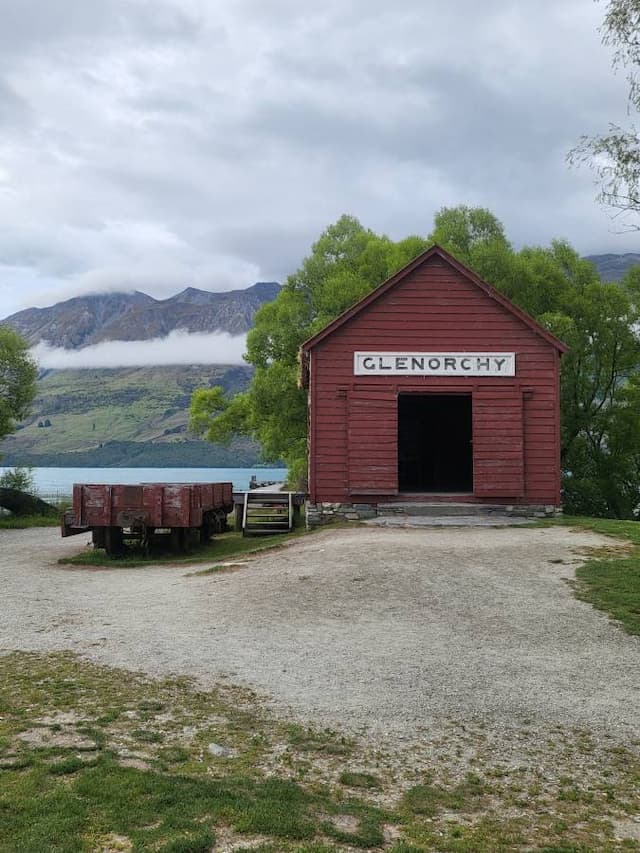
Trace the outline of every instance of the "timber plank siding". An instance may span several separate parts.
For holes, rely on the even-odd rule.
[[[445,408],[447,396],[465,394],[471,399],[472,483],[461,500],[511,504],[560,505],[559,414],[559,364],[566,346],[439,247],[433,247],[375,290],[302,346],[302,357],[309,386],[309,489],[311,502],[382,503],[403,496],[399,475],[399,397],[403,395],[435,395]],[[472,366],[467,353],[479,358],[486,354],[515,354],[515,375],[462,375],[453,368]],[[401,372],[412,364],[410,353],[431,355],[425,362],[440,369],[446,362],[452,374],[426,375],[412,373],[388,375],[396,355]],[[354,354],[361,360],[367,353],[381,353],[365,363],[372,368],[370,375],[355,375]]]

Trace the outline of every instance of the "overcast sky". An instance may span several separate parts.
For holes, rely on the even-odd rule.
[[[395,0],[99,0],[0,0],[0,318],[26,306],[51,304],[82,291],[137,288],[161,298],[190,285],[216,291],[246,286],[257,280],[281,280],[295,269],[321,231],[343,213],[354,214],[367,226],[396,238],[431,231],[434,211],[445,205],[484,205],[498,215],[515,245],[566,237],[583,253],[640,250],[637,234],[618,235],[607,213],[597,206],[591,173],[568,169],[564,158],[581,134],[606,130],[609,121],[625,119],[626,85],[622,75],[615,76],[597,30],[606,5],[588,0]]]

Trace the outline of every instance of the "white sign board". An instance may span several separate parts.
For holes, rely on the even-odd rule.
[[[478,377],[489,376],[499,376],[510,377],[515,376],[515,353],[465,352],[461,353],[423,352],[354,352],[354,376],[379,375],[460,376]]]

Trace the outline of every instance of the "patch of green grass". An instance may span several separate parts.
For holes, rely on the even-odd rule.
[[[378,789],[382,787],[379,778],[370,773],[353,771],[344,771],[340,774],[339,781],[341,784],[349,787],[366,788]]]
[[[57,515],[45,516],[38,515],[30,516],[0,515],[0,529],[12,530],[45,527],[58,527],[60,524],[59,516]]]
[[[158,757],[163,766],[167,767],[173,765],[178,765],[187,762],[191,757],[191,752],[187,748],[175,745],[159,750]]]
[[[75,773],[85,767],[86,763],[76,756],[71,755],[59,761],[51,764],[48,769],[50,774],[59,775],[65,775]]]
[[[164,738],[163,734],[157,731],[146,729],[137,729],[131,732],[132,737],[143,743],[159,743],[163,742]]]
[[[291,723],[287,728],[289,741],[297,750],[346,756],[351,753],[354,745],[353,739],[341,735],[328,728],[322,731]]]
[[[140,851],[210,851],[220,826],[246,837],[265,836],[265,849],[283,851],[336,849],[323,843],[325,816],[348,811],[357,815],[360,828],[352,840],[358,846],[369,846],[381,836],[386,812],[355,798],[346,804],[325,785],[307,786],[281,772],[261,769],[276,740],[288,745],[288,726],[260,714],[250,692],[227,687],[209,693],[196,690],[186,678],[154,682],[140,676],[82,663],[71,655],[14,653],[0,658],[0,853],[38,853],[109,849],[109,836],[124,838]],[[38,747],[20,739],[21,732],[47,730],[54,736],[66,738],[66,746]],[[214,739],[237,749],[238,757],[221,761],[208,753],[207,744]],[[96,739],[95,750],[83,759],[73,738],[90,736]],[[130,755],[145,763],[139,767],[127,764]],[[140,728],[141,717],[153,722],[153,728]],[[314,739],[324,745],[330,737],[322,732]]]
[[[640,522],[592,518],[577,518],[569,517],[556,522],[568,526],[591,530],[602,535],[626,540],[636,547],[626,554],[615,554],[603,559],[590,559],[576,570],[577,583],[573,586],[577,597],[606,613],[621,624],[627,633],[640,636]]]
[[[405,812],[411,814],[432,817],[442,810],[453,811],[475,811],[483,804],[490,788],[479,776],[469,773],[463,781],[452,787],[448,788],[430,781],[410,788],[404,795],[402,801],[402,807]]]
[[[144,700],[139,702],[137,706],[140,711],[147,712],[158,712],[163,710],[164,705],[160,702],[152,700]]]
[[[636,815],[640,758],[617,743],[586,743],[585,731],[561,731],[542,742],[537,734],[522,734],[522,755],[532,755],[528,766],[512,768],[496,761],[483,728],[464,727],[466,744],[474,756],[457,761],[454,741],[448,758],[442,749],[430,774],[410,766],[414,753],[422,767],[433,760],[433,745],[412,744],[408,752],[347,737],[339,731],[291,724],[266,711],[250,691],[228,686],[202,692],[186,677],[154,681],[137,674],[93,665],[70,654],[14,653],[0,656],[0,853],[84,853],[130,845],[134,851],[200,853],[229,838],[234,849],[265,853],[334,853],[347,849],[383,849],[401,853],[437,850],[450,853],[501,853],[547,849],[566,853],[593,850],[621,853],[640,848],[634,840],[614,838],[612,820]],[[211,742],[229,747],[233,754],[222,758],[209,752]],[[49,731],[50,746],[37,746],[39,733]],[[142,730],[161,734],[162,739],[138,737]],[[482,767],[482,774],[467,771],[472,767]]]
[[[384,842],[384,836],[381,826],[380,820],[373,815],[362,815],[358,821],[358,827],[356,831],[351,832],[339,829],[330,821],[325,821],[322,826],[324,832],[331,837],[340,842],[352,846],[366,849],[381,846]]]
[[[166,550],[145,556],[139,549],[132,549],[122,558],[112,559],[101,549],[88,549],[77,555],[59,559],[60,564],[95,566],[102,566],[112,568],[128,568],[159,564],[188,565],[214,561],[221,562],[238,556],[249,555],[284,545],[295,538],[307,535],[307,531],[302,528],[298,528],[289,534],[278,534],[262,537],[243,537],[241,533],[233,531],[217,535],[211,542],[204,545],[193,546],[187,554],[177,554]],[[206,574],[219,571],[220,567],[215,565],[197,574]]]
[[[603,560],[590,560],[575,571],[578,582],[575,586],[576,595],[621,623],[627,633],[640,636],[640,548],[637,553],[627,558]]]
[[[287,839],[313,838],[317,827],[308,808],[314,798],[293,782],[274,779],[259,781],[244,777],[215,780],[149,772],[120,766],[112,759],[105,757],[95,767],[78,769],[69,785],[51,784],[39,769],[23,772],[13,785],[4,787],[0,815],[0,838],[11,838],[15,850],[38,853],[44,850],[81,850],[88,836],[102,827],[111,832],[130,838],[136,849],[193,850],[210,849],[214,834],[213,826],[221,822],[230,823],[238,832]]]
[[[640,546],[640,522],[634,521],[599,518],[565,516],[558,519],[540,521],[540,526],[561,526],[576,527],[593,531],[602,535],[625,539]]]

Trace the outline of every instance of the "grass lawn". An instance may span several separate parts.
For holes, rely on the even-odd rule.
[[[38,515],[30,516],[0,515],[0,529],[23,529],[39,527],[60,527],[60,520],[57,515],[47,516]]]
[[[138,675],[93,665],[69,654],[14,653],[0,657],[0,852],[5,853],[71,853],[85,851],[155,851],[159,853],[208,853],[216,843],[237,851],[320,853],[376,848],[399,853],[439,850],[454,853],[490,853],[525,850],[567,853],[640,850],[633,838],[618,840],[614,828],[633,826],[640,775],[639,758],[616,745],[591,740],[586,733],[554,730],[543,739],[523,729],[518,745],[530,759],[510,766],[500,765],[484,728],[462,727],[466,757],[461,759],[461,744],[445,739],[438,748],[408,746],[398,754],[331,730],[310,728],[279,719],[264,710],[251,692],[228,686],[205,692],[185,678],[154,681]]]
[[[239,853],[327,853],[368,849],[402,853],[506,853],[511,850],[568,853],[640,851],[637,817],[640,770],[639,750],[580,730],[555,727],[540,732],[526,722],[514,733],[499,731],[501,741],[513,739],[515,760],[505,760],[484,722],[447,729],[435,743],[370,742],[338,731],[303,726],[264,710],[253,692],[228,685],[205,691],[186,677],[158,680],[89,663],[72,654],[0,653],[0,853],[153,851],[157,853],[209,853],[216,844]],[[640,633],[640,524],[597,519],[565,519],[561,522],[632,541],[634,547],[622,557],[597,555],[578,571],[577,595],[619,619],[631,633]],[[180,558],[184,563],[218,561],[289,542],[292,536],[249,538],[227,532],[197,554]],[[158,563],[158,558],[112,561],[97,551],[72,561],[107,566]]]
[[[640,635],[640,522],[593,518],[567,517],[554,523],[591,530],[597,533],[632,543],[632,547],[619,553],[596,555],[576,570],[576,580],[575,591],[577,596],[618,621],[629,634]]]
[[[168,550],[158,550],[145,556],[139,548],[133,548],[122,558],[111,558],[101,549],[94,550],[92,545],[78,555],[68,558],[62,558],[58,561],[62,564],[131,568],[148,565],[169,564],[190,564],[220,562],[235,557],[254,553],[278,547],[307,534],[305,528],[299,527],[291,533],[262,536],[245,537],[234,531],[218,534],[209,544],[193,546],[187,554],[174,553]]]

